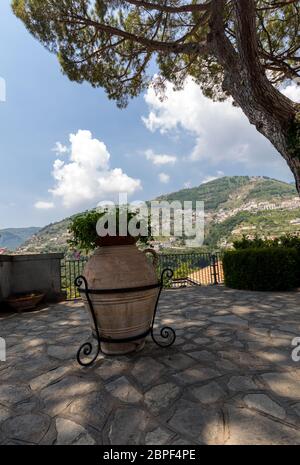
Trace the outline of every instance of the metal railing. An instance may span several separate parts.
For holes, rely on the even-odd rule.
[[[169,288],[178,288],[194,286],[209,285],[216,285],[224,282],[222,262],[220,253],[211,254],[209,253],[195,253],[185,254],[159,254],[159,258],[157,270],[159,277],[163,269],[168,268],[172,269],[174,274],[172,280],[164,282],[164,287]],[[78,259],[62,259],[61,270],[62,291],[67,293],[67,299],[72,300],[78,298],[79,294],[74,282],[76,277],[83,273],[84,266],[89,258],[82,258]]]
[[[172,269],[174,273],[171,283],[168,283],[168,287],[174,288],[181,287],[219,284],[224,282],[222,262],[220,253],[211,254],[209,253],[194,253],[190,254],[163,254],[159,255],[159,271],[167,267]]]
[[[75,278],[83,273],[83,270],[88,258],[72,259],[66,259],[66,258],[61,261],[61,275],[62,291],[66,293],[68,300],[76,299],[80,297],[77,287],[75,285]]]

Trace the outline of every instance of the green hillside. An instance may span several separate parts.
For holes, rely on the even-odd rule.
[[[68,246],[67,242],[70,236],[69,235],[68,230],[72,217],[63,220],[59,222],[52,223],[48,225],[43,228],[36,234],[27,240],[17,251],[17,253],[45,253],[68,252]]]
[[[217,210],[220,207],[235,207],[241,204],[252,200],[263,201],[270,201],[277,199],[291,198],[297,195],[295,187],[284,182],[264,177],[232,176],[234,177],[222,177],[201,185],[197,187],[183,190],[158,197],[158,200],[176,201],[205,201],[205,211]]]
[[[38,232],[40,228],[36,227],[29,227],[27,228],[9,228],[0,230],[0,248],[4,248],[13,251],[24,243],[29,238]]]
[[[205,244],[211,248],[226,246],[234,240],[244,234],[270,236],[278,236],[288,232],[296,233],[300,231],[300,201],[296,190],[294,186],[286,183],[265,177],[234,176],[220,178],[194,188],[182,190],[159,197],[155,200],[180,201],[204,201],[206,217],[205,230]],[[51,224],[42,229],[25,243],[17,252],[21,253],[64,252],[68,251],[67,241],[69,237],[68,230],[71,218],[67,218],[62,221]]]
[[[187,201],[205,201],[205,210],[214,210],[227,201],[239,189],[249,184],[250,178],[246,176],[236,176],[234,177],[226,177],[220,178],[193,188],[185,189],[172,193],[158,197],[157,200],[178,201],[182,202]]]
[[[214,223],[212,222],[206,235],[205,245],[214,246],[224,239],[226,239],[229,243],[245,234],[246,235],[259,235],[257,236],[279,237],[285,234],[295,234],[300,233],[300,208],[286,211],[282,210],[270,211],[265,211],[254,213],[243,211],[238,213],[232,217],[227,219],[221,223]],[[297,223],[290,223],[294,221]]]
[[[296,189],[294,185],[289,184],[276,180],[267,178],[263,178],[262,180],[257,181],[255,186],[251,189],[246,199],[246,200],[250,200],[255,199],[261,201],[271,201],[275,198],[286,198],[297,195]]]

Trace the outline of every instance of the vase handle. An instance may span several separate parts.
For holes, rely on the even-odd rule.
[[[149,249],[146,249],[142,252],[145,254],[149,253],[150,254],[153,256],[153,265],[156,267],[158,264],[158,256],[157,252],[153,249],[147,248]]]

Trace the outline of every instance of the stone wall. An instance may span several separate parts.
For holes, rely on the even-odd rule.
[[[4,256],[0,255],[0,301],[7,297],[10,293],[11,287],[11,281],[12,261],[12,257],[8,256]]]
[[[35,291],[40,291],[46,294],[46,300],[51,301],[61,300],[65,297],[61,290],[61,260],[64,256],[64,254],[54,254],[24,255],[0,255],[0,301],[2,301],[12,294],[25,293]]]

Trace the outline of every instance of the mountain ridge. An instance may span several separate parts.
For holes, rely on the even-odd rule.
[[[23,228],[5,228],[0,230],[0,248],[14,251],[16,249],[20,246],[28,239],[38,232],[41,229],[38,227],[27,227]]]
[[[266,177],[235,176],[224,176],[200,185],[196,187],[183,189],[172,193],[159,196],[156,200],[166,200],[170,201],[177,200],[192,200],[205,201],[205,208],[207,211],[212,210],[229,200],[232,193],[237,189],[250,184],[253,186],[255,185],[256,189],[250,189],[253,191],[258,192],[258,186],[264,185],[265,194],[264,195],[264,200],[271,200],[273,195],[282,198],[298,194],[295,187],[282,181]],[[217,194],[221,196],[217,199],[213,199]]]
[[[206,235],[205,244],[210,247],[228,246],[234,238],[232,232],[236,231],[237,236],[245,232],[263,234],[267,232],[269,236],[289,232],[297,232],[300,228],[300,200],[295,187],[285,182],[266,177],[234,176],[224,176],[193,188],[183,189],[172,193],[159,196],[154,200],[163,201],[185,200],[194,202],[198,200],[205,202]],[[46,226],[26,242],[18,249],[16,253],[34,253],[68,251],[67,240],[69,239],[68,228],[73,216]]]

